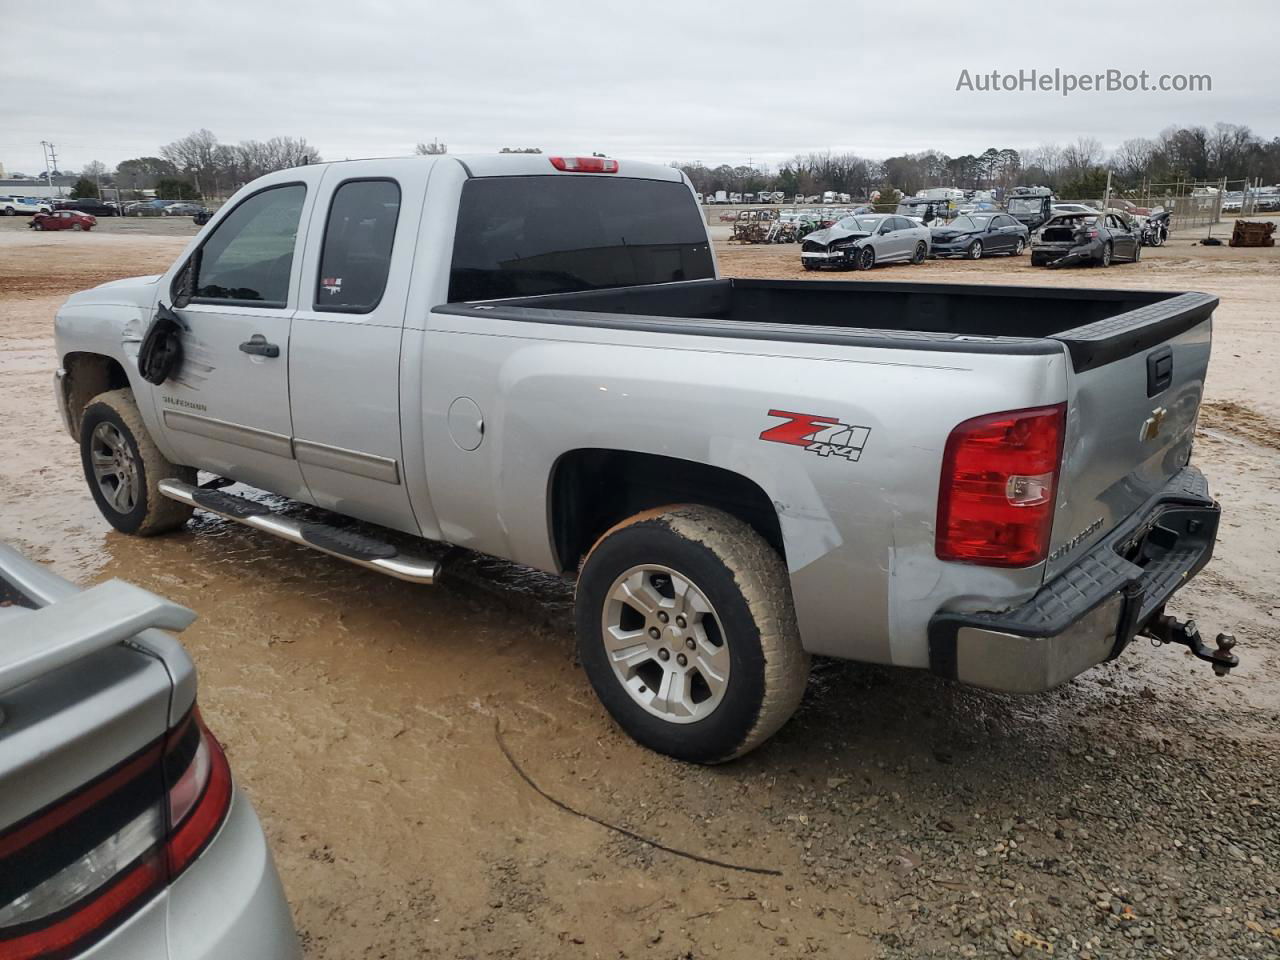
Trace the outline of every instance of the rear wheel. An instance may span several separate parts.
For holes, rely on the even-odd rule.
[[[1111,242],[1105,242],[1104,246],[1098,262],[1101,267],[1108,267],[1111,265],[1113,253]]]
[[[192,515],[193,507],[167,499],[158,492],[158,482],[171,477],[192,484],[196,482],[195,468],[174,465],[167,460],[149,436],[130,390],[122,389],[99,394],[86,407],[81,421],[80,440],[84,473],[92,495],[104,517],[114,527],[124,533],[147,537],[182,527]]]
[[[979,240],[975,240],[966,251],[967,258],[973,260],[978,260],[982,258],[983,252],[983,243]]]
[[[921,240],[916,246],[911,262],[914,264],[920,264],[926,259],[927,253],[927,245]]]
[[[733,759],[759,746],[783,725],[799,704],[808,675],[809,658],[800,645],[786,568],[781,558],[749,525],[721,511],[693,504],[642,512],[611,529],[595,544],[582,566],[577,586],[576,617],[580,660],[602,704],[629,735],[648,748],[689,762],[712,763]]]
[[[873,268],[876,261],[876,257],[874,249],[869,245],[862,248],[858,254],[855,262],[858,270],[869,270]]]
[[[11,206],[6,206],[3,212],[5,216],[12,216],[16,215],[16,210]]]

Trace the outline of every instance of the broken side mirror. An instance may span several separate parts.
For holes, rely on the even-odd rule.
[[[182,309],[188,306],[195,294],[196,280],[199,263],[199,251],[197,251],[184,265],[176,276],[172,289],[172,308],[177,309]]]

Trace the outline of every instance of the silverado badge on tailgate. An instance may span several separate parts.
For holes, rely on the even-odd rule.
[[[848,424],[831,417],[791,412],[773,409],[768,412],[769,417],[783,418],[785,422],[764,430],[758,437],[762,440],[798,446],[824,457],[835,456],[842,457],[852,462],[858,461],[869,437],[870,428]]]

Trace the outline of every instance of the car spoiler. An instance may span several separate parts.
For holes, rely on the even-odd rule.
[[[130,639],[148,628],[182,631],[197,618],[193,611],[123,581],[113,580],[61,598],[44,606],[0,619],[0,695],[29,681],[110,646]]]

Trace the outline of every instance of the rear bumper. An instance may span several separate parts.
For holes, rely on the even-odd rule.
[[[1212,555],[1220,514],[1220,506],[1208,495],[1207,482],[1197,469],[1188,466],[1142,509],[1088,551],[1076,564],[1043,586],[1027,603],[1001,613],[937,613],[929,625],[930,670],[967,684],[1004,692],[1031,693],[1052,689],[1104,660],[1118,656],[1131,639],[1161,610],[1168,599],[1207,564]]]

